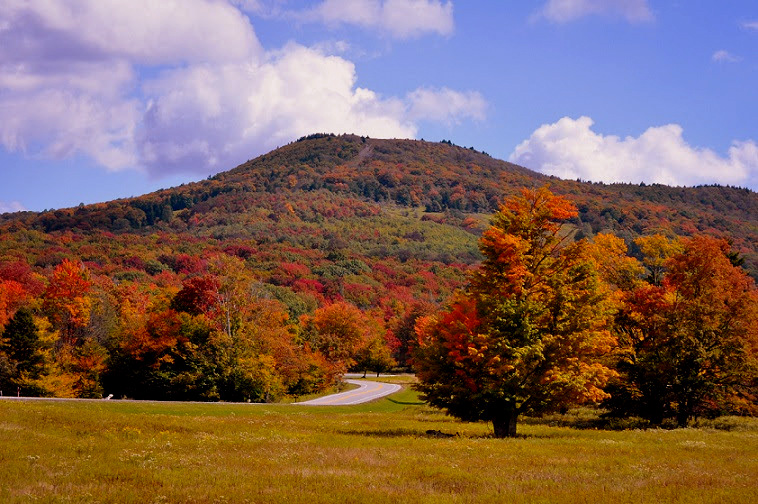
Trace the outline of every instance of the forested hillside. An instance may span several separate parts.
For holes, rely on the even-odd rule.
[[[746,267],[754,276],[758,270],[758,194],[747,189],[716,186],[682,188],[659,185],[606,184],[564,180],[548,177],[477,151],[449,144],[410,140],[380,140],[354,136],[312,135],[205,180],[139,197],[86,206],[37,213],[5,214],[0,220],[5,230],[33,229],[47,233],[57,231],[164,232],[225,239],[238,238],[262,240],[265,236],[292,239],[291,220],[299,223],[378,215],[390,205],[423,213],[422,218],[459,227],[469,214],[490,214],[496,210],[503,197],[513,194],[519,188],[548,184],[554,193],[571,197],[581,212],[575,223],[583,237],[611,230],[630,241],[635,236],[660,232],[687,236],[698,232],[726,237],[746,259]]]
[[[576,203],[580,213],[570,223],[577,239],[609,231],[623,238],[635,255],[635,237],[659,233],[670,236],[704,234],[727,238],[751,275],[758,275],[758,194],[745,189],[719,187],[675,188],[663,186],[593,184],[547,177],[465,147],[412,140],[380,140],[356,136],[312,135],[206,180],[138,197],[67,209],[1,215],[0,224],[0,327],[7,326],[21,309],[32,325],[14,324],[14,330],[34,332],[33,365],[8,358],[0,364],[0,380],[26,385],[28,393],[91,396],[109,393],[139,397],[266,400],[321,389],[356,361],[365,368],[405,364],[415,319],[441,303],[467,282],[467,272],[481,260],[476,242],[503,198],[525,187],[545,186]]]

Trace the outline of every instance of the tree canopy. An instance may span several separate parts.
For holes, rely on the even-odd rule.
[[[432,405],[446,409],[450,414],[466,420],[491,420],[496,437],[516,436],[517,417],[523,413],[538,413],[559,409],[571,404],[605,399],[607,395],[602,389],[615,372],[601,362],[616,344],[608,325],[610,312],[605,302],[601,284],[585,241],[574,242],[563,232],[562,223],[576,215],[576,208],[565,199],[554,195],[546,188],[523,191],[521,195],[506,200],[481,239],[480,248],[485,260],[472,277],[468,289],[454,300],[449,309],[419,321],[417,325],[420,344],[415,360],[420,382],[418,388]]]
[[[685,426],[692,417],[724,413],[755,414],[758,410],[758,293],[753,282],[740,267],[734,265],[728,242],[714,238],[696,237],[675,243],[661,236],[651,240],[644,240],[643,244],[657,243],[657,247],[643,247],[644,258],[649,274],[636,285],[623,290],[614,326],[621,344],[616,368],[621,372],[620,379],[612,386],[613,397],[607,404],[615,415],[638,415],[659,426],[665,418],[674,417],[679,426]]]

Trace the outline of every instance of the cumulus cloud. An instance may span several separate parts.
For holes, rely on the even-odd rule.
[[[33,67],[23,64],[0,64],[0,101],[0,143],[9,151],[32,152],[40,151],[49,157],[62,158],[81,152],[109,169],[118,169],[135,166],[132,146],[134,125],[138,117],[138,104],[136,100],[125,98],[122,91],[133,81],[134,76],[130,65],[119,61],[75,62],[68,65],[49,63],[38,63]]]
[[[292,43],[272,52],[263,50],[248,19],[238,8],[259,9],[264,4],[250,0],[164,0],[134,0],[128,3],[111,0],[25,2],[21,0],[9,0],[0,4],[0,144],[4,149],[61,158],[83,153],[110,170],[137,168],[156,176],[177,172],[205,174],[227,168],[313,131],[350,132],[378,137],[415,137],[419,120],[454,124],[466,119],[481,119],[486,111],[483,98],[476,92],[421,88],[401,97],[385,96],[358,86],[355,66],[346,58]],[[387,0],[383,2],[356,2],[357,7],[374,4],[383,22],[393,24],[398,35],[411,35],[430,28],[445,30],[430,13],[450,13],[451,4],[422,0]],[[398,13],[415,20],[394,20]],[[339,2],[324,2],[333,9]],[[358,20],[358,9],[349,15]]]
[[[325,0],[314,8],[290,14],[303,21],[320,22],[327,24],[346,24],[375,29],[398,38],[407,38],[419,36],[428,33],[436,33],[442,35],[451,35],[454,29],[452,1],[443,3],[439,0]]]
[[[125,58],[143,64],[156,64],[207,61],[225,61],[256,57],[263,52],[248,19],[240,11],[227,3],[211,0],[129,0],[95,0],[71,2],[60,0],[48,0],[40,2],[27,2],[23,0],[6,0],[0,7],[0,15],[8,29],[1,31],[0,57],[4,60],[83,60]]]
[[[587,16],[594,15],[619,16],[632,23],[651,21],[654,17],[647,0],[549,0],[540,11],[540,15],[553,22],[562,23],[570,22]]]
[[[565,117],[554,123],[541,126],[531,136],[516,147],[509,160],[536,170],[563,178],[610,182],[653,183],[684,186],[713,183],[754,187],[758,184],[758,145],[753,141],[734,141],[725,158],[710,150],[691,146],[682,137],[683,130],[681,126],[674,124],[650,128],[639,136],[622,138],[616,136],[599,134],[592,130],[593,120],[587,116],[576,119]]]
[[[711,59],[715,62],[720,63],[735,63],[741,61],[741,58],[725,50],[719,50],[714,52]]]
[[[27,209],[18,201],[14,201],[8,202],[0,201],[0,214],[5,213],[23,211]]]
[[[440,89],[420,88],[408,94],[407,100],[409,105],[408,117],[413,120],[426,120],[444,123],[450,125],[458,123],[463,119],[483,120],[486,115],[487,103],[481,94],[475,91],[461,92],[444,87]]]
[[[27,2],[20,0],[9,0],[0,4],[0,95],[0,142],[7,150],[27,152],[31,150],[56,158],[82,153],[109,169],[117,170],[138,165],[134,145],[134,134],[143,106],[135,96],[137,80],[135,65],[191,64],[207,61],[254,59],[260,57],[262,49],[246,17],[229,5],[211,0],[134,0],[128,3],[112,0]]]
[[[146,93],[153,97],[148,106],[139,143],[142,158],[147,165],[156,169],[184,169],[188,166],[224,168],[300,136],[316,131],[351,132],[379,137],[413,137],[417,128],[405,119],[405,104],[397,99],[383,99],[371,90],[355,87],[356,78],[354,64],[335,56],[326,56],[315,50],[292,44],[257,65],[210,65],[171,70],[146,86]]]

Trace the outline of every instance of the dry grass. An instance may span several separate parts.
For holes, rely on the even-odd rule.
[[[483,502],[545,503],[624,502],[748,502],[758,494],[758,421],[739,419],[724,421],[730,431],[707,425],[696,429],[633,431],[604,431],[527,423],[520,425],[521,439],[493,440],[488,425],[461,423],[419,404],[413,392],[407,390],[378,402],[356,407],[325,407],[116,402],[32,402],[0,401],[0,502],[225,502],[286,503]],[[426,436],[427,429],[461,434],[445,440]]]

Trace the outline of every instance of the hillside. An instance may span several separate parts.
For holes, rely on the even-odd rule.
[[[318,250],[339,248],[362,254],[470,263],[478,258],[475,243],[465,232],[476,233],[501,200],[521,188],[549,184],[554,193],[568,196],[581,210],[575,224],[583,237],[610,230],[630,241],[636,236],[659,232],[686,235],[701,233],[727,237],[746,260],[745,266],[755,277],[758,272],[758,194],[746,189],[715,186],[676,188],[659,185],[602,184],[560,180],[491,157],[483,153],[449,144],[409,140],[381,140],[352,136],[312,135],[205,180],[131,199],[38,213],[6,214],[0,217],[0,227],[11,233],[24,229],[50,233],[69,231],[86,234],[105,232],[146,236],[157,231],[171,236],[188,235],[196,239],[210,238],[227,242],[254,240],[257,247],[273,242],[303,249]],[[363,231],[370,227],[380,236],[361,236],[355,244],[349,227],[342,229],[347,222],[360,222]],[[452,243],[439,234],[454,233]]]
[[[758,194],[747,190],[721,187],[673,188],[662,186],[590,184],[547,177],[473,150],[450,144],[408,140],[379,140],[354,136],[312,135],[205,180],[139,197],[58,210],[0,215],[0,329],[25,308],[23,324],[14,319],[14,331],[37,333],[34,353],[13,365],[13,353],[0,345],[0,383],[36,395],[99,397],[104,393],[138,398],[267,401],[327,388],[355,359],[364,366],[390,366],[389,351],[400,366],[405,364],[416,318],[442,303],[466,283],[468,272],[481,260],[477,240],[501,200],[522,188],[549,184],[553,192],[569,197],[581,210],[571,223],[579,237],[610,230],[627,240],[635,254],[633,239],[639,235],[705,233],[729,238],[754,278],[758,270]]]

